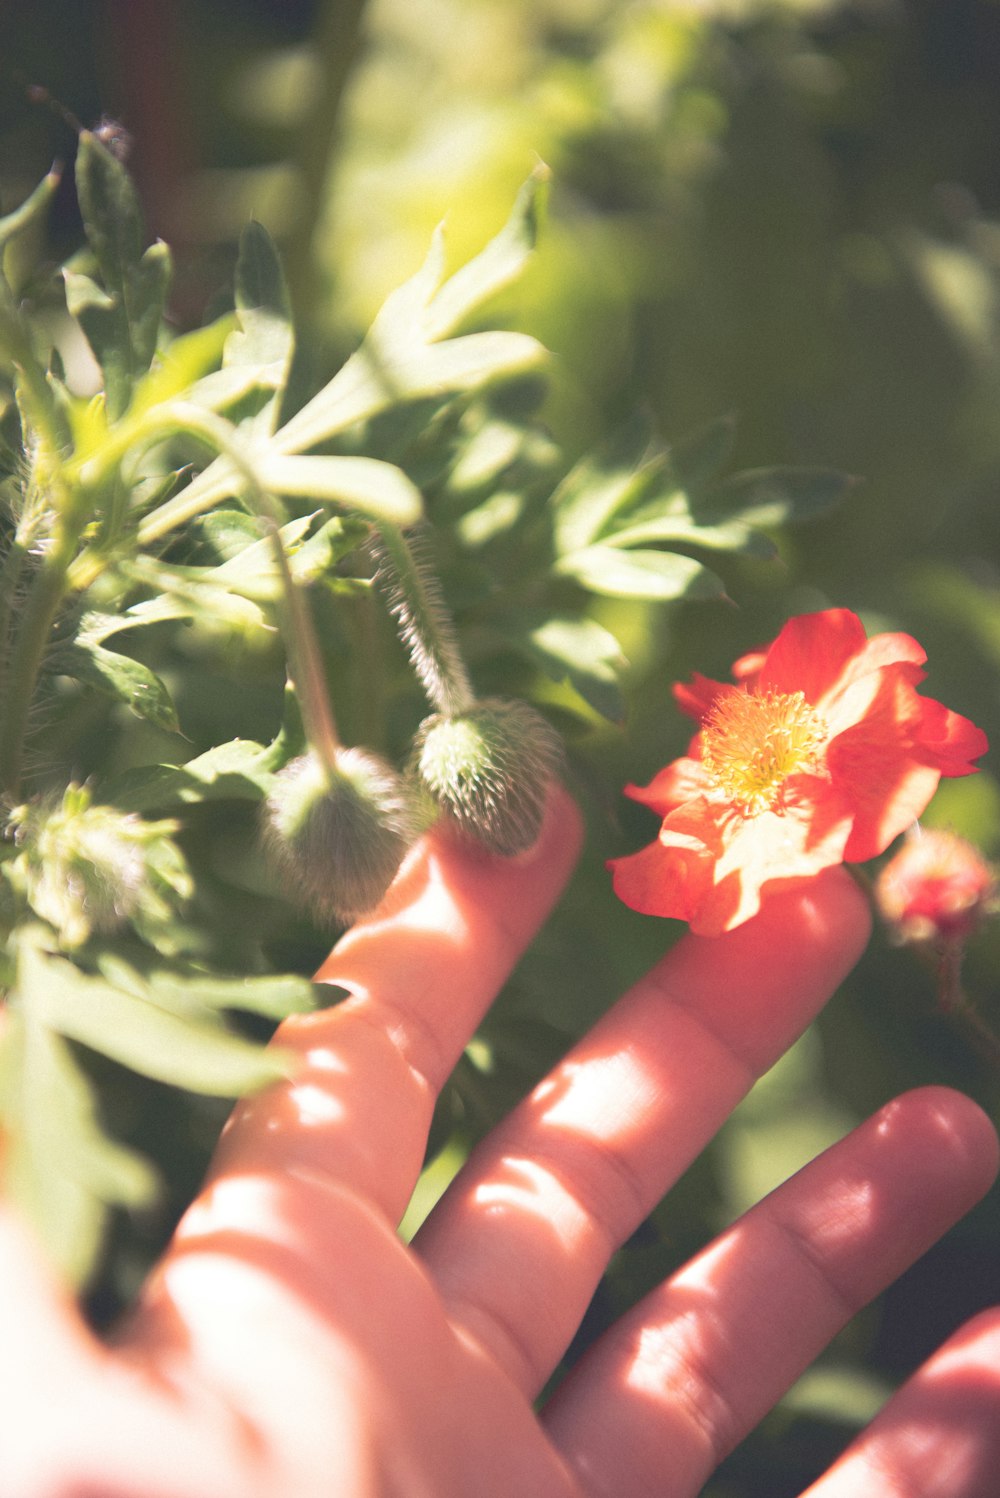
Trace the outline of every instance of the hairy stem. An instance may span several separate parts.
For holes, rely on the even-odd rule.
[[[418,558],[403,532],[396,527],[381,524],[374,550],[378,566],[376,581],[383,593],[415,670],[428,697],[438,711],[450,716],[467,711],[473,707],[476,699],[458,644],[455,629],[436,577]]]

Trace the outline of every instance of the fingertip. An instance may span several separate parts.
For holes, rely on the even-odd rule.
[[[886,1105],[879,1116],[883,1125],[905,1132],[909,1147],[924,1155],[945,1153],[951,1178],[962,1188],[966,1206],[970,1207],[990,1190],[1000,1168],[1000,1142],[994,1123],[982,1108],[968,1095],[945,1085],[932,1084],[910,1090]]]
[[[839,967],[841,979],[851,970],[865,950],[872,931],[871,905],[859,884],[842,865],[823,871],[802,884],[775,893],[764,904],[757,917],[746,924],[750,945],[757,938],[765,945],[771,944],[780,933],[796,932],[803,952],[811,951],[817,959]]]

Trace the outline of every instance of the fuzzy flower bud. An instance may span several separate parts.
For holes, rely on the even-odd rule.
[[[882,868],[875,885],[876,904],[892,938],[897,944],[961,942],[971,935],[985,915],[996,909],[997,887],[995,872],[974,846],[954,833],[942,830],[925,830],[908,836],[899,852]]]
[[[455,715],[436,714],[422,722],[413,746],[412,765],[424,787],[463,832],[472,836],[492,852],[509,857],[527,849],[539,834],[548,784],[561,758],[561,742],[546,721],[525,703],[517,700],[486,699]]]
[[[81,946],[91,935],[111,932],[129,920],[153,944],[171,919],[178,901],[191,896],[192,884],[184,859],[171,836],[178,828],[173,820],[151,821],[104,804],[93,804],[88,788],[71,783],[60,799],[47,798],[15,808],[9,818],[18,852],[6,867],[7,877],[39,917],[51,924],[65,949]]]
[[[414,799],[400,776],[385,762],[364,750],[339,748],[332,771],[312,751],[293,760],[278,773],[263,808],[262,833],[265,852],[276,870],[318,919],[347,923],[378,905],[421,826]]]

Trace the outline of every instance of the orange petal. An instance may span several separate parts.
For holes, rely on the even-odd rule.
[[[856,615],[845,609],[832,609],[812,614],[794,617],[787,622],[770,648],[756,685],[758,690],[771,689],[782,692],[802,691],[808,702],[816,704],[837,682],[851,658],[866,646],[864,627]]]
[[[689,847],[667,849],[657,841],[634,854],[609,862],[616,894],[627,906],[641,913],[689,921],[696,910],[710,879],[711,861],[705,854]]]
[[[965,717],[948,709],[935,700],[921,699],[923,713],[916,739],[924,755],[936,765],[944,776],[955,777],[975,772],[976,766],[971,762],[982,756],[989,748],[986,734]]]
[[[703,796],[708,787],[707,779],[700,763],[694,759],[683,757],[674,761],[659,772],[647,786],[639,787],[630,784],[625,787],[625,794],[635,801],[648,806],[662,817],[693,798]]]
[[[672,688],[672,693],[677,704],[684,713],[698,722],[702,722],[720,693],[731,690],[730,686],[707,677],[695,672],[688,683],[677,683]]]

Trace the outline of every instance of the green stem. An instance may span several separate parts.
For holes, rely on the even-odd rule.
[[[340,744],[317,637],[305,599],[291,574],[280,532],[281,514],[273,498],[258,479],[251,460],[242,449],[235,428],[224,418],[194,405],[175,403],[163,420],[206,440],[237,469],[271,541],[282,585],[280,620],[282,635],[308,741],[330,771],[334,771]]]
[[[374,550],[379,566],[376,580],[382,589],[414,668],[429,699],[439,712],[452,716],[468,711],[475,705],[475,696],[458,644],[455,629],[436,578],[416,557],[403,532],[396,527],[381,524]]]
[[[981,1054],[994,1069],[1000,1070],[1000,1040],[968,999],[961,981],[963,943],[959,940],[945,942],[937,952],[936,963],[939,1002],[944,1013],[960,1021]]]
[[[52,627],[67,591],[67,572],[76,548],[78,528],[64,523],[56,544],[41,565],[23,611],[5,670],[5,697],[0,725],[0,787],[11,800],[18,800],[27,722],[34,697],[39,673]]]

